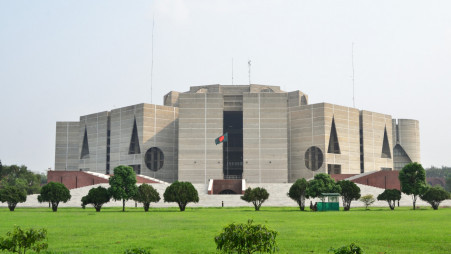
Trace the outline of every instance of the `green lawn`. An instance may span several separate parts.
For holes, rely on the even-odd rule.
[[[353,208],[348,212],[301,212],[295,208],[274,208],[262,207],[262,211],[256,212],[251,208],[189,208],[184,212],[180,212],[176,209],[159,209],[151,208],[151,212],[145,213],[142,208],[127,208],[125,212],[121,212],[121,208],[103,208],[99,214],[91,207],[84,210],[80,208],[59,208],[55,214],[49,209],[35,208],[23,208],[19,206],[14,213],[5,208],[0,208],[0,236],[4,236],[6,232],[12,230],[14,225],[24,227],[47,228],[48,232],[49,253],[123,253],[125,249],[138,247],[150,249],[152,253],[215,253],[215,244],[213,238],[230,222],[245,222],[251,218],[257,223],[262,223],[279,232],[277,240],[281,253],[326,253],[330,247],[337,247],[354,242],[368,253],[451,253],[451,208],[443,208],[436,211],[426,208],[414,211],[406,207],[391,211],[387,208],[373,208],[367,211],[361,208]]]

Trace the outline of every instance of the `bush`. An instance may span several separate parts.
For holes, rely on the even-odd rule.
[[[197,190],[194,187],[190,182],[182,182],[176,181],[167,187],[163,196],[164,196],[164,202],[175,202],[178,204],[180,211],[184,211],[186,207],[186,205],[190,202],[195,202],[195,203],[199,202],[199,198]]]
[[[335,254],[362,254],[363,252],[363,250],[358,246],[353,243],[348,247],[349,246],[343,246],[337,249],[330,248],[329,252],[333,252]]]
[[[266,189],[258,187],[257,187],[253,189],[249,187],[249,188],[245,190],[245,192],[243,196],[241,196],[241,199],[247,202],[252,202],[256,211],[260,211],[259,210],[264,201],[268,199],[269,195],[269,194]]]
[[[15,253],[26,253],[27,249],[31,249],[38,253],[42,250],[48,249],[48,243],[38,243],[46,239],[47,231],[46,229],[42,229],[36,230],[32,228],[25,231],[19,227],[15,225],[14,231],[6,234],[9,237],[7,238],[0,237],[0,250],[4,250]]]
[[[349,211],[352,200],[357,200],[361,197],[360,192],[360,188],[353,182],[347,180],[343,180],[338,182],[338,184],[341,188],[341,192],[340,193],[342,197],[343,201],[343,206],[345,211]]]
[[[10,211],[14,211],[17,204],[17,203],[21,203],[26,201],[27,197],[26,191],[23,189],[16,186],[7,186],[1,189],[0,190],[0,202],[7,202],[8,207]]]
[[[379,195],[378,194],[377,200],[384,200],[388,203],[391,210],[394,210],[395,206],[395,203],[398,199],[398,202],[401,198],[401,193],[399,190],[395,189],[385,189],[384,192]]]
[[[83,209],[87,204],[92,204],[96,210],[96,212],[100,212],[101,208],[102,207],[104,203],[106,203],[110,201],[111,196],[109,192],[105,187],[99,186],[100,187],[90,189],[88,193],[89,194],[81,198]]]
[[[451,198],[450,194],[441,187],[439,186],[429,187],[428,189],[425,193],[420,196],[421,199],[427,202],[431,205],[434,210],[437,210],[441,202],[447,199]]]
[[[373,195],[369,194],[369,195],[362,196],[359,200],[364,203],[366,209],[368,209],[368,206],[372,205],[376,200],[375,199]]]
[[[143,204],[145,212],[148,212],[149,208],[151,202],[157,202],[160,200],[160,196],[158,192],[150,185],[143,183],[145,184],[140,185],[138,188],[137,194],[135,195],[134,200]]]
[[[255,252],[266,253],[274,253],[278,250],[276,240],[278,232],[269,229],[264,225],[252,225],[253,220],[248,220],[248,224],[236,224],[232,223],[224,228],[222,233],[215,237],[214,240],[217,246],[217,250],[227,253],[231,253],[235,252],[240,253],[251,253]]]
[[[52,206],[52,211],[56,212],[59,204],[61,202],[67,202],[71,197],[70,192],[63,184],[55,182],[51,182],[41,188],[41,194],[37,196],[39,203],[46,202],[50,202]]]
[[[301,211],[304,211],[305,207],[305,203],[306,193],[308,186],[308,182],[303,178],[296,180],[296,181],[290,188],[288,193],[287,194],[291,199],[297,202]]]

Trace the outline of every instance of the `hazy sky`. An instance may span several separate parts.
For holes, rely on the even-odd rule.
[[[356,108],[389,114],[394,118],[416,119],[420,121],[421,154],[423,166],[451,165],[451,0],[403,1],[299,1],[228,0],[224,1],[196,0],[128,1],[97,0],[93,1],[36,1],[0,0],[0,159],[3,164],[26,164],[33,172],[54,168],[55,121],[78,121],[80,116],[130,105],[151,102],[152,23],[154,17],[153,103],[162,104],[163,95],[171,90],[187,91],[191,85],[232,84],[232,58],[234,62],[234,84],[248,84],[248,60],[252,60],[251,83],[277,85],[286,91],[300,90],[308,94],[310,103],[327,102],[352,107],[352,42],[354,44],[355,84]]]

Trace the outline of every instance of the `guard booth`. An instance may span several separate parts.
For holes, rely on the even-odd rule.
[[[317,211],[339,211],[339,198],[340,194],[338,193],[321,193],[320,199],[321,197],[321,202],[318,202],[317,205]]]

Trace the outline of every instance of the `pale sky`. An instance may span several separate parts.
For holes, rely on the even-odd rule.
[[[251,84],[279,85],[285,91],[300,90],[309,95],[309,103],[325,102],[352,107],[352,42],[354,44],[355,86],[355,103],[357,108],[388,114],[394,117],[420,120],[421,161],[425,167],[451,165],[451,0],[401,1],[340,1],[336,0],[324,1],[202,0],[123,1],[101,0],[92,1],[68,0],[40,1],[0,0],[0,159],[3,164],[24,164],[32,170],[41,172],[54,167],[56,121],[79,121],[79,116],[140,103],[163,104],[163,95],[172,90],[183,92],[193,85],[232,84],[232,58],[234,63],[234,84],[248,85],[248,60],[252,60],[251,73]],[[152,28],[154,18],[153,60],[153,100],[150,93],[152,52]]]

